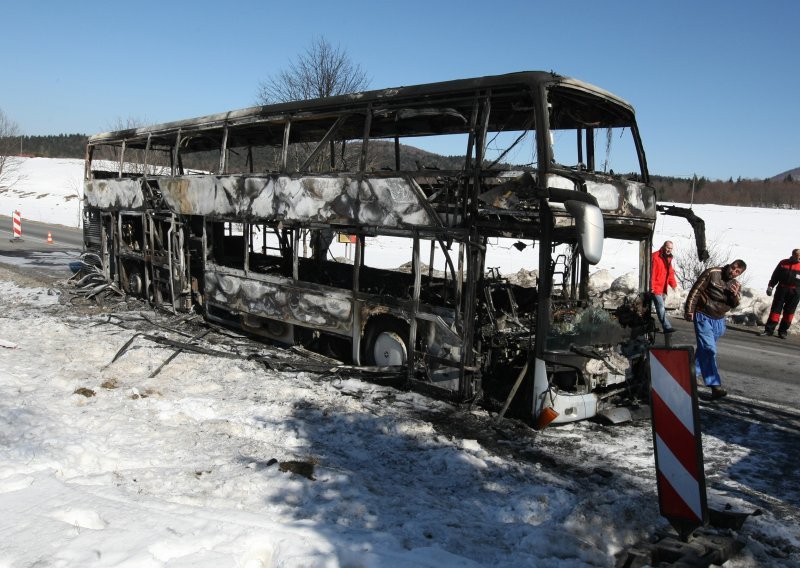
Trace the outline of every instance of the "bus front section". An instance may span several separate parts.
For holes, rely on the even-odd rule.
[[[483,388],[487,398],[501,409],[540,424],[569,422],[602,415],[615,422],[630,418],[629,408],[647,397],[647,348],[655,330],[647,301],[648,260],[656,214],[655,190],[648,184],[646,163],[632,108],[615,96],[574,80],[561,80],[545,88],[537,117],[538,167],[486,192],[480,197],[487,217],[499,208],[514,228],[497,235],[496,250],[517,251],[535,266],[526,285],[517,275],[507,278],[492,270],[486,276],[480,335],[483,349]],[[604,268],[619,272],[621,266],[631,271],[622,281],[631,284],[617,294],[597,293],[590,276]],[[487,246],[487,267],[502,263],[492,259],[492,246]]]

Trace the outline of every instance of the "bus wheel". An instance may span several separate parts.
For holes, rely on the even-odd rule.
[[[366,365],[387,366],[401,366],[405,364],[408,358],[408,326],[404,323],[394,319],[386,319],[382,318],[370,324],[365,337],[365,361]]]

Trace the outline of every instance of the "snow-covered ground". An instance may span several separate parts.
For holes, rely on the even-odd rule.
[[[195,343],[230,356],[182,352],[159,369],[176,352],[144,334],[188,341],[168,328],[195,335],[199,330],[142,308],[111,314],[89,307],[59,303],[59,295],[0,266],[0,535],[0,568],[30,566],[386,567],[405,566],[613,566],[615,553],[667,526],[657,509],[651,432],[648,420],[612,427],[586,422],[534,432],[509,422],[498,425],[484,411],[464,409],[336,373],[292,369],[287,352],[213,332]],[[800,566],[800,480],[796,474],[799,418],[778,409],[756,411],[735,396],[724,406],[702,403],[703,440],[710,507],[763,513],[749,518],[738,534],[746,547],[728,566]],[[763,211],[696,206],[711,230],[734,244],[754,271],[763,256],[767,272],[794,247],[798,212]],[[35,198],[0,194],[1,207],[32,212]],[[74,201],[55,203],[59,218],[40,218],[68,225]],[[680,229],[663,222],[658,231],[681,245]],[[725,227],[761,224],[752,234]],[[129,349],[113,360],[131,338]],[[616,275],[629,269],[613,266]],[[501,265],[506,275],[515,267]]]
[[[0,522],[0,566],[331,566],[369,567],[422,566],[613,566],[615,552],[667,526],[658,514],[650,427],[647,421],[613,427],[582,423],[534,432],[508,424],[495,427],[486,412],[455,409],[442,402],[335,374],[292,370],[281,364],[290,355],[265,346],[212,334],[204,337],[202,346],[239,355],[229,358],[183,352],[150,377],[173,352],[136,333],[142,317],[189,333],[196,332],[152,312],[121,312],[116,316],[61,304],[51,290],[34,287],[0,267]],[[729,566],[784,566],[800,561],[800,489],[789,452],[798,432],[785,432],[753,417],[715,416],[704,414],[704,445],[711,507],[764,513],[750,518],[739,534],[747,548]],[[272,359],[271,370],[247,357],[254,353]],[[187,340],[162,328],[159,336]],[[130,347],[114,360],[118,352],[133,337]]]
[[[23,219],[63,225],[71,227],[79,227],[81,221],[79,213],[81,196],[83,195],[83,181],[84,163],[81,159],[20,158],[14,176],[18,180],[8,188],[0,188],[0,213],[9,216],[16,210],[20,211]]]

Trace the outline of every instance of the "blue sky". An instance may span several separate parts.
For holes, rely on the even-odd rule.
[[[285,67],[320,34],[345,50],[370,76],[372,89],[525,70],[549,70],[594,83],[628,100],[636,107],[651,172],[664,175],[701,175],[714,179],[767,177],[800,166],[800,73],[798,69],[800,2],[793,0],[731,1],[510,1],[312,1],[296,2],[139,0],[131,3],[0,0],[0,52],[5,55],[0,72],[0,107],[25,135],[104,132],[128,117],[151,124],[253,106],[259,82]]]

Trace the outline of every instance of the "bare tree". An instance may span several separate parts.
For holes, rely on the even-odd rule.
[[[258,104],[269,104],[334,96],[362,91],[368,88],[370,82],[361,66],[353,62],[347,52],[339,46],[333,46],[323,35],[313,38],[311,46],[286,68],[259,84]],[[319,154],[309,167],[309,171],[323,171],[331,161],[331,152],[335,154],[339,169],[345,169],[357,159],[360,152],[360,144],[345,144],[336,142]],[[312,146],[305,143],[291,143],[289,149],[289,158],[294,168],[299,167],[312,150]]]
[[[366,90],[370,82],[361,66],[353,62],[348,54],[338,46],[332,46],[324,36],[314,37],[310,47],[285,69],[259,84],[258,104],[268,104],[333,96]]]
[[[675,255],[676,277],[682,289],[689,290],[707,268],[723,266],[733,261],[735,257],[730,247],[725,248],[717,241],[709,241],[707,246],[709,257],[704,261],[700,260],[695,247],[689,246],[680,249]],[[738,279],[744,288],[747,284],[750,276],[746,273]]]
[[[21,175],[19,170],[20,164],[20,160],[15,154],[15,150],[18,143],[19,132],[16,123],[9,119],[0,108],[0,189],[8,189],[21,179]]]

